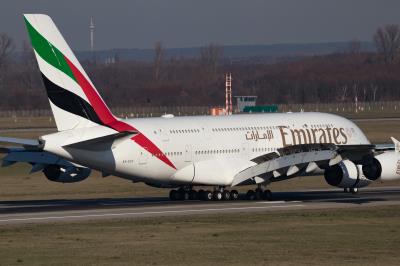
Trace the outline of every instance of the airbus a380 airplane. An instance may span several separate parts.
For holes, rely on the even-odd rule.
[[[393,139],[395,145],[379,147],[370,143],[362,131],[352,122],[336,115],[320,113],[255,114],[249,115],[181,117],[166,116],[158,118],[118,119],[111,113],[49,16],[38,14],[24,15],[27,28],[42,76],[58,131],[35,140],[0,138],[1,142],[20,144],[19,148],[0,148],[0,152],[8,154],[3,158],[3,167],[19,162],[26,162],[32,165],[32,172],[42,171],[49,180],[57,182],[79,182],[88,177],[92,168],[102,172],[104,176],[112,175],[158,187],[174,188],[170,193],[171,199],[238,199],[238,191],[226,189],[241,185],[255,184],[256,190],[248,190],[247,197],[251,199],[270,199],[271,193],[265,188],[271,182],[279,181],[302,175],[323,174],[330,185],[354,192],[378,179],[385,180],[400,178],[400,163],[399,142]],[[210,190],[196,192],[193,187],[200,185],[211,186]]]

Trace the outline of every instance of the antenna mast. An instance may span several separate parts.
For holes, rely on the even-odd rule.
[[[90,22],[90,27],[89,25],[90,33],[90,49],[92,53],[94,50],[94,34],[95,26],[93,17],[91,17]]]

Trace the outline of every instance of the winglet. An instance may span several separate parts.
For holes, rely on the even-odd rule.
[[[391,137],[391,139],[394,144],[395,148],[395,152],[399,152],[400,150],[400,142],[396,139],[393,137]]]

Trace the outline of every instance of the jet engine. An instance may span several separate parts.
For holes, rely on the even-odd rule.
[[[72,183],[79,182],[85,179],[90,175],[92,169],[72,166],[66,167],[58,165],[48,165],[43,169],[43,173],[44,173],[48,180],[55,182],[64,183]]]
[[[366,178],[370,180],[376,180],[380,178],[382,181],[400,179],[400,153],[395,151],[387,151],[383,153],[376,156],[367,164],[363,165],[362,170]]]
[[[348,160],[344,160],[339,163],[335,165],[329,167],[325,169],[324,176],[327,183],[332,186],[343,188],[359,188],[367,186],[372,182],[365,177],[362,171],[362,165],[355,165],[352,161]]]

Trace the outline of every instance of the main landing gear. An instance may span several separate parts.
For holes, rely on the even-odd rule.
[[[272,200],[272,193],[271,191],[267,189],[263,189],[262,187],[258,187],[257,189],[253,190],[248,190],[248,192],[246,194],[246,199],[251,200]]]
[[[239,194],[237,190],[228,191],[223,188],[217,188],[213,191],[199,189],[201,190],[197,191],[191,188],[180,188],[177,190],[171,190],[168,197],[172,200],[197,200],[212,201],[210,200],[218,201],[239,200]]]
[[[239,192],[236,190],[227,190],[223,187],[216,187],[213,191],[200,189],[199,191],[195,190],[191,187],[182,187],[176,190],[175,189],[170,191],[169,196],[170,199],[176,201],[190,200],[217,201],[222,201],[239,200]],[[250,200],[272,200],[272,194],[270,190],[266,189],[262,186],[258,186],[256,190],[248,190],[245,196],[245,199]]]

